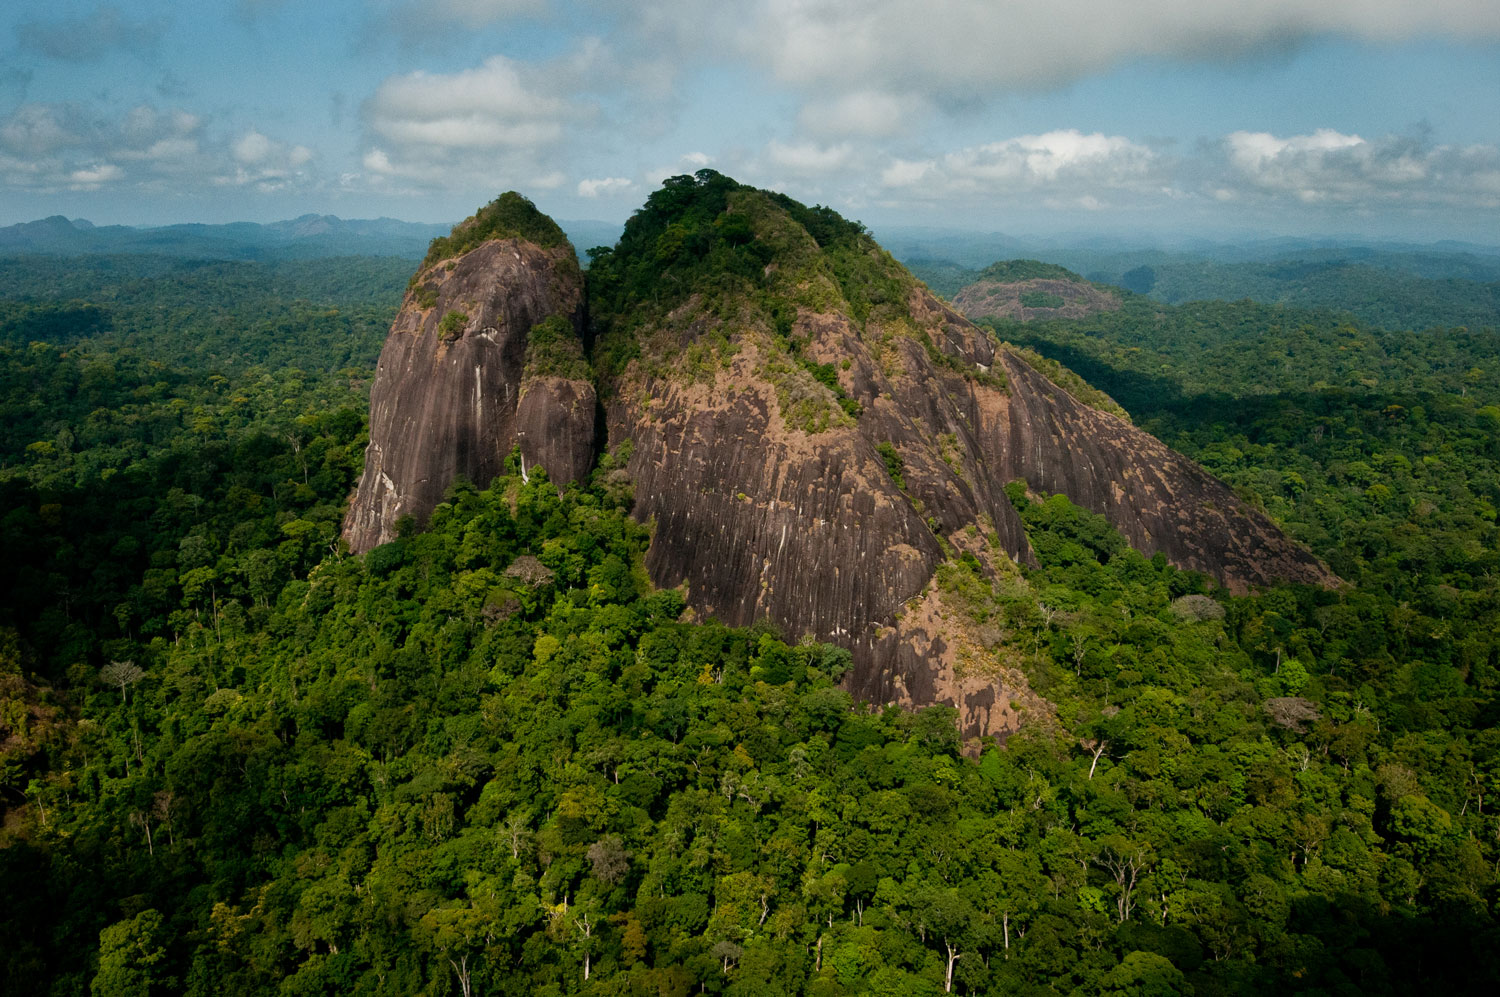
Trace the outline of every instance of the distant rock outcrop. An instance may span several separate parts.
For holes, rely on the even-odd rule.
[[[977,280],[960,290],[953,298],[953,306],[969,319],[1000,318],[1021,321],[1054,318],[1077,319],[1096,312],[1118,310],[1121,306],[1119,297],[1110,290],[1094,285],[1062,267],[1031,260],[1014,260],[997,263],[982,271]]]
[[[585,475],[593,459],[597,401],[581,346],[585,302],[583,278],[571,246],[556,226],[519,195],[509,193],[437,241],[414,278],[381,353],[371,394],[370,438],[363,475],[345,522],[344,533],[352,550],[360,552],[394,539],[397,520],[407,515],[424,522],[458,476],[485,485],[504,470],[507,457],[519,445],[524,467],[542,465],[559,484]]]

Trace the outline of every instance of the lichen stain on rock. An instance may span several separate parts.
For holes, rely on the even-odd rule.
[[[981,415],[980,441],[985,461],[1005,480],[1023,479],[1036,494],[1066,494],[1072,502],[1106,516],[1133,546],[1148,556],[1161,550],[1172,564],[1211,575],[1238,593],[1285,579],[1317,584],[1334,584],[1338,580],[1309,552],[1289,539],[1263,514],[1240,500],[1231,490],[1200,467],[1142,431],[1077,401],[1017,357],[1003,356],[1012,389],[1009,396],[991,396]]]
[[[687,584],[693,602],[733,626],[768,617],[795,639],[803,634],[856,647],[872,647],[874,628],[928,577],[942,554],[937,542],[891,482],[877,453],[854,429],[842,427],[813,436],[785,427],[773,388],[752,376],[760,361],[758,348],[749,343],[710,384],[652,380],[644,386],[652,399],[649,418],[631,390],[618,393],[609,413],[611,439],[629,436],[635,443],[629,470],[635,483],[636,517],[656,523],[646,563],[658,586]]]
[[[539,464],[547,469],[550,480],[560,484],[581,480],[588,474],[593,462],[597,400],[596,389],[589,382],[558,377],[537,377],[522,382],[515,418],[516,435],[523,457],[529,466]]]
[[[863,700],[912,708],[936,704],[952,706],[959,711],[959,728],[969,740],[966,752],[977,753],[980,739],[993,737],[1003,740],[1025,725],[1055,723],[1052,705],[1032,691],[1022,672],[986,650],[959,613],[946,605],[934,579],[910,602],[881,640],[891,665],[883,674],[858,673],[849,690]]]

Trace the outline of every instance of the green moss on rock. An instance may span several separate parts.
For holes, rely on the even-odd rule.
[[[523,377],[527,379],[541,377],[555,377],[586,381],[591,379],[591,372],[583,350],[583,346],[571,322],[563,315],[554,314],[531,328],[528,338]]]

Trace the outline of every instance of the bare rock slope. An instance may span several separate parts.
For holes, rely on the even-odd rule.
[[[588,280],[592,364],[584,358],[578,333],[585,309],[582,277],[561,233],[532,207],[518,233],[482,213],[433,245],[386,343],[372,394],[371,440],[366,469],[345,527],[352,548],[361,551],[391,538],[398,516],[426,517],[458,474],[486,484],[515,446],[557,480],[576,480],[592,467],[597,387],[612,451],[627,461],[637,517],[654,525],[646,566],[659,587],[684,586],[692,610],[738,626],[769,619],[792,641],[807,635],[852,649],[851,691],[868,702],[957,705],[968,734],[1002,734],[1047,711],[1000,642],[977,630],[940,582],[953,562],[971,555],[997,585],[1025,586],[1014,565],[1033,559],[1020,519],[1004,489],[1015,480],[1037,495],[1060,493],[1107,518],[1137,548],[1243,589],[1284,579],[1332,583],[1327,569],[1205,471],[1130,425],[1111,401],[1052,363],[1004,344],[934,297],[858,227],[835,214],[707,172],[669,179],[630,220],[617,247],[595,254]]]
[[[575,480],[587,472],[593,460],[597,400],[580,344],[585,304],[583,278],[572,249],[559,229],[521,196],[509,193],[458,227],[448,239],[437,239],[408,291],[383,348],[371,392],[370,438],[363,475],[345,521],[344,533],[352,550],[362,552],[394,538],[397,520],[407,515],[424,522],[459,476],[484,485],[505,469],[505,460],[517,445],[527,466],[542,464],[556,482]]]
[[[1242,589],[1287,578],[1319,583],[1334,581],[1326,568],[1204,470],[1116,416],[1089,406],[934,297],[857,228],[829,213],[702,173],[636,214],[614,254],[595,265],[604,344],[629,362],[613,368],[606,390],[610,445],[629,438],[638,517],[656,524],[647,564],[658,586],[686,585],[690,606],[737,626],[768,618],[793,640],[805,634],[851,647],[856,661],[850,690],[868,701],[958,705],[969,733],[1000,733],[1016,724],[1009,705],[1025,695],[1024,684],[974,642],[936,596],[935,572],[962,549],[987,560],[995,547],[1021,562],[1031,558],[1021,523],[1003,488],[1017,478],[1038,494],[1058,493],[1108,518],[1134,546]],[[673,226],[693,227],[695,215],[705,236],[696,259],[640,256],[636,247],[677,245]],[[682,290],[653,307],[630,295],[649,269],[652,281]]]
[[[1005,318],[1021,321],[1054,318],[1082,318],[1101,311],[1116,311],[1121,307],[1118,297],[1093,285],[1056,280],[1035,279],[1016,283],[978,282],[961,289],[953,299],[954,307],[971,319],[989,318]]]
[[[960,290],[953,298],[953,306],[969,319],[998,318],[1020,321],[1057,318],[1076,319],[1101,311],[1116,311],[1122,306],[1118,295],[1110,290],[1092,284],[1063,267],[1031,260],[1012,260],[997,263],[981,272],[977,280]]]

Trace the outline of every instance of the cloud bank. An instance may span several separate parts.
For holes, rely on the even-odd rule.
[[[277,141],[253,129],[234,135],[211,135],[204,119],[183,109],[140,104],[115,118],[76,103],[25,103],[0,120],[0,185],[40,192],[113,188],[178,193],[206,183],[210,187],[249,186],[265,190],[282,189],[291,184],[312,182],[308,171],[315,154],[306,146]]]

